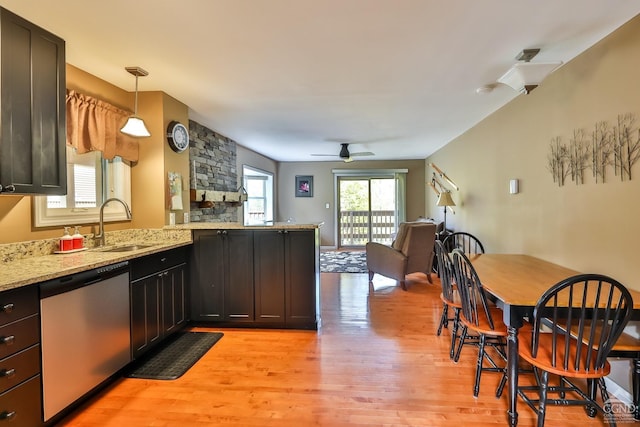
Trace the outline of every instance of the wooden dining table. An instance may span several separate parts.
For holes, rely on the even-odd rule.
[[[508,328],[507,351],[508,390],[509,408],[508,413],[510,425],[516,427],[518,420],[517,403],[518,365],[519,361],[518,346],[518,330],[523,325],[524,317],[531,317],[535,306],[538,300],[550,287],[564,279],[582,273],[532,256],[517,254],[474,254],[469,257],[485,289],[495,300],[497,306],[503,310],[503,319]],[[630,289],[634,302],[633,319],[640,319],[640,292]]]

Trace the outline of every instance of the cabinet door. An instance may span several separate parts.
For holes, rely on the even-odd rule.
[[[1,93],[0,97],[2,129],[0,133],[0,185],[6,188],[11,185],[16,193],[54,194],[61,195],[66,194],[65,110],[65,46],[64,41],[4,9],[0,9],[0,47]]]
[[[285,317],[285,234],[283,230],[255,230],[254,235],[254,271],[255,293],[255,321],[260,322],[273,322],[284,323]]]
[[[162,338],[161,313],[160,309],[161,305],[162,274],[157,274],[142,279],[131,282],[130,288],[131,294],[131,329],[132,357],[135,359],[155,345]]]
[[[285,240],[285,251],[286,257],[285,261],[286,311],[286,321],[288,325],[302,325],[312,327],[316,321],[318,295],[317,282],[318,284],[316,257],[315,231],[289,231]]]
[[[225,285],[224,296],[224,317],[225,321],[242,322],[252,322],[254,318],[254,293],[253,270],[253,231],[241,230],[224,230],[222,234],[224,242],[224,259],[225,263],[224,272],[224,281]]]
[[[221,321],[224,317],[224,241],[221,232],[214,230],[194,231],[194,249],[192,258],[191,293],[190,305],[191,309],[191,319],[195,321]]]
[[[186,323],[185,297],[186,269],[186,265],[183,264],[178,266],[171,268],[163,273],[162,290],[163,296],[162,300],[163,314],[163,331],[165,336],[177,331],[180,327]]]

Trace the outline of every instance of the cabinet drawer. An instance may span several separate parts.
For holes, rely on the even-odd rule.
[[[187,247],[181,247],[175,249],[153,254],[132,260],[131,267],[131,281],[136,280],[169,268],[186,262],[187,258]]]
[[[10,356],[4,359],[0,360],[0,393],[5,391],[30,378],[39,373],[40,369],[40,356],[39,345],[35,345]]]
[[[42,425],[41,397],[41,379],[39,374],[37,376],[1,394],[0,395],[0,425],[6,423],[10,426],[20,426],[29,427]]]
[[[38,291],[37,286],[29,286],[0,293],[0,326],[10,323],[27,316],[38,313],[39,308]]]
[[[0,358],[4,358],[39,342],[39,315],[33,315],[24,319],[6,325],[0,328]]]

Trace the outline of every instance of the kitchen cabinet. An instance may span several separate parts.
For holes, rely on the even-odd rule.
[[[253,326],[316,329],[318,325],[319,302],[318,297],[318,259],[317,230],[274,229],[255,230],[194,230],[193,276],[198,278],[192,283],[191,306],[192,320],[217,322],[221,324],[234,322]]]
[[[185,248],[178,248],[132,260],[130,289],[131,299],[131,330],[132,358],[136,359],[158,344],[165,338],[182,328],[188,320],[186,307],[188,282],[187,254]]]
[[[0,124],[0,193],[65,195],[67,190],[65,135],[65,41],[56,36],[0,7]]]
[[[253,233],[242,230],[203,230],[194,232],[194,254],[192,268],[193,276],[198,278],[193,283],[191,294],[191,319],[197,321],[222,321],[236,323],[242,323],[253,322],[254,317],[253,262]]]
[[[0,293],[0,420],[11,421],[11,425],[20,426],[34,426],[42,424],[40,352],[40,330],[39,303],[37,287],[33,286],[7,291]]]

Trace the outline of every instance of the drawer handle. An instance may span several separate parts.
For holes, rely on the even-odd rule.
[[[11,313],[13,310],[15,306],[13,303],[9,303],[2,306],[2,311],[6,313]]]
[[[11,336],[6,336],[0,337],[0,344],[12,345],[13,344],[15,340],[15,336],[13,335],[9,335]]]
[[[6,378],[13,377],[15,374],[15,368],[10,368],[12,369],[6,369],[0,370],[0,377],[8,377]]]
[[[16,417],[16,412],[14,411],[3,411],[1,412],[0,413],[0,420],[11,420]]]

